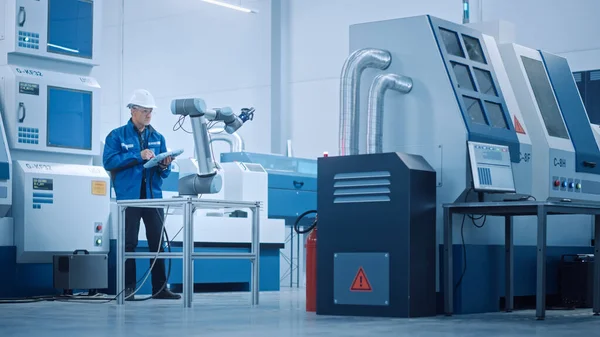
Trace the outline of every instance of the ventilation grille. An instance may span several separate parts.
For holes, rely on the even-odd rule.
[[[488,186],[492,185],[492,181],[491,170],[488,168],[478,168],[479,181],[480,185],[488,185]]]
[[[590,81],[593,81],[600,80],[600,71],[591,71],[590,74]]]
[[[375,172],[342,173],[334,175],[334,203],[353,203],[376,202],[390,202],[391,173],[386,171],[377,171]]]
[[[574,73],[573,74],[574,80],[577,82],[581,82],[582,80],[582,73],[578,72]]]

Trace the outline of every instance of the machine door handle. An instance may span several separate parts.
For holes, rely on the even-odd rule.
[[[295,188],[299,188],[298,189],[303,187],[304,183],[304,182],[294,180],[293,183]]]
[[[589,167],[594,168],[596,167],[596,163],[594,162],[584,161],[583,164],[585,167]]]
[[[82,253],[86,255],[89,255],[89,251],[88,251],[84,249],[77,249],[79,250],[75,250],[73,253],[74,255],[78,255],[78,253]]]
[[[18,114],[18,119],[19,123],[23,123],[26,116],[26,108],[24,103],[22,102],[19,103]],[[21,116],[21,112],[22,110],[22,114]]]
[[[23,27],[26,21],[26,11],[24,7],[22,5],[19,10],[19,11],[18,15],[19,19],[18,23],[19,27]]]

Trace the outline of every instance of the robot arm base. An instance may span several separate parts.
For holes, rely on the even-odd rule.
[[[208,176],[200,176],[196,174],[192,174],[179,179],[178,190],[180,196],[197,196],[201,194],[214,194],[219,193],[222,187],[222,178],[220,174],[215,174]]]

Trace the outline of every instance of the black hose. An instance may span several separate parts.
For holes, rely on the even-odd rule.
[[[297,234],[304,234],[308,233],[314,229],[317,225],[317,219],[315,216],[315,220],[307,229],[303,230],[300,230],[299,225],[300,221],[307,215],[314,213],[317,214],[317,210],[310,210],[301,214],[296,220],[294,224],[294,229]]]

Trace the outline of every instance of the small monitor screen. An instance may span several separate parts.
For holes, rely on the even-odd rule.
[[[521,56],[523,64],[536,100],[538,106],[542,115],[543,120],[549,136],[554,137],[569,139],[569,136],[556,100],[554,96],[553,90],[546,73],[544,66],[541,61]]]
[[[47,52],[92,59],[93,32],[93,4],[92,0],[48,0],[48,37]]]
[[[48,92],[47,115],[47,146],[52,147],[58,147],[87,150],[91,150],[92,146],[92,92],[48,86]]]
[[[493,144],[488,144],[468,141],[468,146],[473,183],[475,191],[500,192],[516,192],[510,154],[508,146]]]

